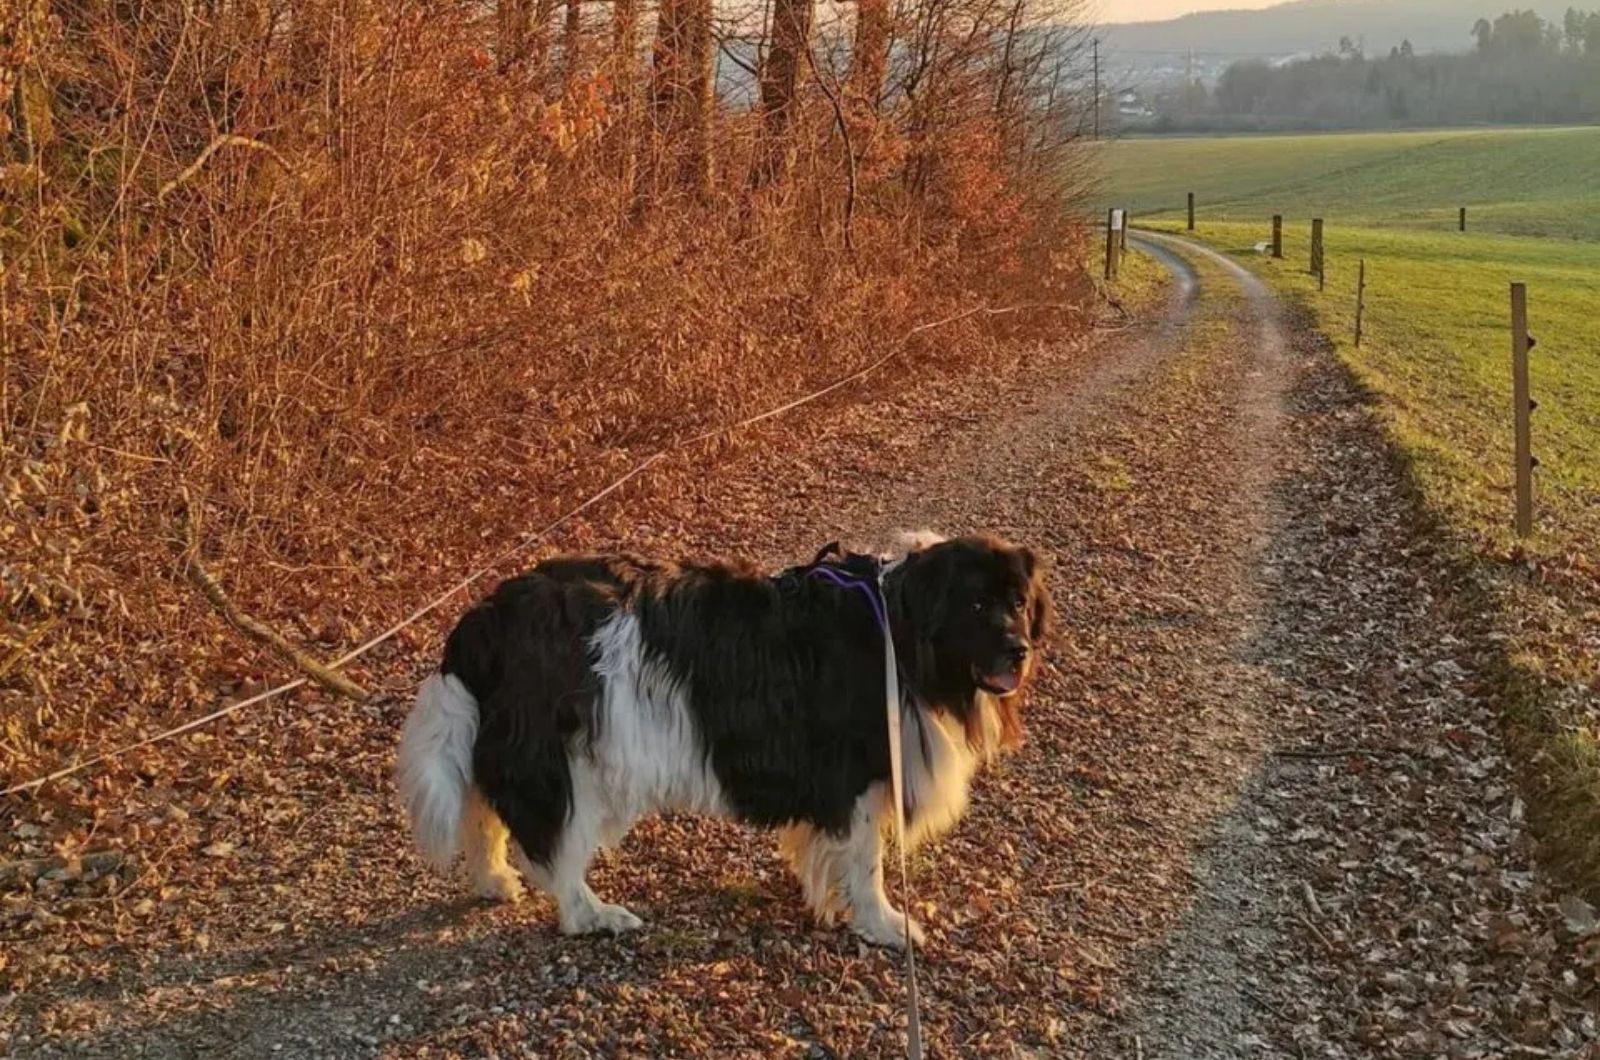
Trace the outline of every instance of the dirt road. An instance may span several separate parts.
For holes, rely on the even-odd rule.
[[[1446,611],[1449,576],[1412,523],[1403,476],[1381,449],[1367,408],[1324,348],[1300,333],[1259,283],[1223,258],[1141,240],[1176,276],[1169,301],[1150,321],[1079,349],[1029,349],[1005,372],[911,385],[780,434],[671,496],[632,499],[562,544],[729,551],[784,565],[836,537],[867,544],[900,527],[996,530],[1050,554],[1063,631],[1029,712],[1029,745],[982,781],[963,827],[917,862],[913,905],[928,931],[923,993],[931,1056],[1580,1056],[1596,1035],[1594,977],[1552,895],[1534,870],[1491,711],[1473,698],[1473,642]],[[542,898],[491,909],[427,874],[407,850],[386,775],[406,699],[398,694],[363,712],[312,701],[279,704],[212,739],[230,744],[229,774],[156,779],[119,810],[148,825],[123,878],[55,885],[45,927],[13,926],[32,979],[0,1012],[0,1052],[18,1056],[895,1056],[900,1046],[900,965],[842,932],[812,929],[768,839],[719,822],[673,819],[647,823],[596,868],[595,890],[645,916],[648,931],[622,940],[562,940]],[[434,646],[391,659],[396,673],[418,673]]]

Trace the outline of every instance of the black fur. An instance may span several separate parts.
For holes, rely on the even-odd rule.
[[[504,584],[463,618],[448,640],[441,672],[457,676],[479,701],[480,726],[473,761],[475,782],[532,861],[547,864],[571,808],[572,787],[567,754],[598,735],[600,682],[593,671],[590,638],[619,607],[635,613],[645,649],[683,682],[689,709],[714,773],[738,818],[767,827],[803,821],[835,833],[845,831],[857,796],[889,775],[881,635],[863,594],[794,570],[771,578],[742,566],[714,563],[660,564],[629,557],[574,557],[551,560]],[[887,604],[908,694],[961,720],[973,738],[981,681],[1023,679],[1022,653],[1034,650],[1047,633],[1049,603],[1040,568],[1029,551],[975,536],[915,551],[884,579]],[[1006,697],[1002,715],[1008,740],[1021,736],[1014,710],[1019,694]]]

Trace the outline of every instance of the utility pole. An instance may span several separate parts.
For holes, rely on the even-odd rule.
[[[1098,38],[1093,38],[1093,84],[1094,138],[1097,142],[1100,138],[1100,105],[1101,101],[1100,74],[1099,43]]]

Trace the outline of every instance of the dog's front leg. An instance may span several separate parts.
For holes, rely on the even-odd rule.
[[[875,785],[857,800],[842,865],[843,886],[850,908],[851,928],[871,944],[898,949],[904,948],[908,917],[891,906],[883,885],[883,868],[884,836],[889,803],[883,785]],[[909,921],[911,938],[919,945],[923,942],[923,933],[915,921]]]

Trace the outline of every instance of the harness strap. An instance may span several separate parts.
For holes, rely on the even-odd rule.
[[[892,632],[888,621],[882,567],[877,565],[873,577],[869,580],[851,572],[841,570],[824,562],[829,555],[839,553],[839,545],[833,544],[824,548],[806,574],[820,577],[840,587],[861,591],[867,598],[883,637],[885,678],[885,701],[895,833],[904,916],[904,951],[907,991],[907,1060],[923,1060],[919,991],[917,983],[915,949],[911,931],[909,870],[906,837],[899,670]]]

